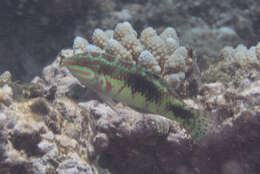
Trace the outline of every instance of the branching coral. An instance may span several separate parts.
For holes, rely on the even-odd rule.
[[[186,47],[179,46],[179,39],[176,32],[174,28],[170,27],[166,28],[159,36],[157,33],[151,26],[147,28],[142,31],[139,38],[137,32],[133,28],[130,23],[124,22],[116,25],[114,31],[109,30],[105,31],[99,29],[95,29],[92,38],[93,44],[89,44],[87,40],[77,37],[74,41],[73,49],[75,54],[87,51],[92,52],[105,52],[142,66],[152,71],[165,79],[170,84],[174,87],[178,87],[180,83],[185,77],[185,73],[191,68],[191,64],[187,63],[190,59],[188,55],[188,51]]]
[[[253,63],[259,64],[260,62],[260,42],[256,45],[258,46],[253,46],[248,49],[247,47],[241,44],[236,47],[237,48],[229,47],[228,46],[223,48],[220,53],[227,63],[231,63],[236,62],[240,64],[244,64]]]
[[[221,56],[223,60],[218,63],[217,65],[213,65],[204,73],[203,78],[205,81],[210,82],[220,81],[227,85],[228,84],[230,83],[236,86],[241,84],[243,80],[247,79],[249,80],[253,80],[259,76],[260,60],[260,42],[257,42],[259,43],[255,46],[250,47],[249,49],[245,46],[241,44],[239,45],[235,48],[229,46],[225,47],[221,50],[220,55]]]

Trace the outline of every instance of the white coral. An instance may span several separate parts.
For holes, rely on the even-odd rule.
[[[185,78],[185,74],[184,72],[181,72],[177,73],[166,75],[166,80],[170,86],[175,87],[173,88],[178,88],[181,83]]]
[[[127,60],[130,61],[132,61],[132,56],[130,52],[120,44],[120,42],[114,39],[109,39],[107,43],[106,42],[105,51],[113,55],[117,55],[117,56]]]
[[[169,55],[173,54],[175,50],[179,47],[179,42],[175,39],[170,37],[166,39],[165,42],[166,42],[167,54]]]
[[[104,53],[104,50],[103,50],[95,45],[90,44],[85,48],[85,52],[95,52]]]
[[[179,39],[177,33],[175,29],[171,27],[167,27],[163,32],[159,34],[151,27],[145,28],[141,33],[139,39],[137,36],[137,32],[133,28],[129,22],[124,22],[116,25],[115,30],[110,30],[104,31],[100,29],[95,29],[92,38],[94,45],[86,43],[87,46],[82,45],[78,46],[77,45],[79,38],[75,38],[74,54],[78,47],[85,47],[84,49],[79,51],[96,52],[105,52],[122,58],[133,63],[139,64],[145,68],[151,70],[165,79],[170,79],[171,84],[175,79],[177,84],[178,83],[185,78],[185,73],[189,69],[190,64],[186,64],[187,56],[187,48],[179,46]]]
[[[181,72],[183,71],[184,73],[187,69],[186,61],[187,55],[187,49],[184,47],[179,47],[172,55],[168,56],[166,61],[165,64],[165,70],[166,74],[168,72],[172,73],[172,72],[176,73]]]
[[[178,42],[179,42],[179,37],[178,39],[177,33],[175,29],[171,27],[167,27],[160,35],[160,36],[163,40],[167,40],[168,38],[172,38]]]
[[[81,37],[77,36],[74,40],[73,45],[73,49],[75,54],[83,53],[88,44],[89,44],[87,40]]]
[[[227,63],[237,62],[242,64],[253,63],[259,64],[260,46],[260,44],[256,45],[258,46],[253,46],[248,49],[245,45],[241,44],[239,44],[235,49],[232,47],[228,46],[223,48],[220,53],[221,55]]]
[[[138,63],[142,65],[143,67],[147,68],[151,68],[153,72],[157,73],[157,74],[161,73],[161,68],[153,55],[152,53],[147,50],[146,50],[142,52],[138,58]]]
[[[108,41],[109,38],[108,37],[105,32],[102,31],[104,30],[99,29],[95,29],[93,35],[92,34],[92,39],[94,43],[94,44],[103,49],[104,49],[105,46],[107,41]]]
[[[121,23],[117,24],[117,25],[114,32],[114,38],[120,41],[122,38],[129,34],[132,35],[137,36],[137,34],[135,30],[133,29],[132,25],[128,22],[125,22]]]

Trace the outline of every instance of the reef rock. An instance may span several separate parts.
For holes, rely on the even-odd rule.
[[[40,87],[35,84],[23,84],[23,86],[9,81],[10,82],[0,86],[0,94],[0,169],[0,173],[13,174],[19,173],[28,174],[70,173],[91,174],[98,174],[96,166],[91,162],[93,157],[93,148],[91,140],[94,132],[94,128],[89,113],[70,100],[65,98],[56,98],[52,100],[48,99],[48,88],[39,96],[28,95],[28,86],[33,85]],[[4,76],[0,76],[2,81]]]

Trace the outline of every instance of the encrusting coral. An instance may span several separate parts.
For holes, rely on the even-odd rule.
[[[151,26],[147,28],[142,31],[139,38],[137,32],[133,28],[129,22],[124,22],[116,25],[115,29],[113,31],[111,30],[104,31],[100,29],[95,29],[93,33],[92,38],[93,44],[89,44],[89,42],[83,38],[79,37],[75,38],[73,46],[73,50],[74,54],[76,54],[88,51],[89,52],[105,52],[110,54],[121,58],[133,63],[140,65],[149,70],[150,70],[163,78],[173,87],[177,88],[180,84],[181,81],[185,79],[185,74],[191,67],[191,62],[192,60],[189,56],[187,47],[179,46],[179,39],[176,32],[174,28],[170,27],[166,28],[159,36],[157,33]]]

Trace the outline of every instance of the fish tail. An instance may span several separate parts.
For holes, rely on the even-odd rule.
[[[188,131],[189,133],[193,138],[198,140],[199,139],[207,135],[214,130],[215,124],[213,119],[212,118],[210,113],[206,111],[200,110],[196,110],[196,115],[192,116],[194,117],[193,119],[194,121],[190,123],[187,123],[187,125],[184,125]],[[188,129],[189,128],[191,129]]]
[[[199,139],[204,136],[205,136],[213,130],[215,125],[210,113],[206,111],[195,109],[188,106],[182,102],[178,100],[174,99],[169,99],[166,107],[168,112],[167,117],[180,123],[181,126],[186,129],[187,132],[195,139]]]

